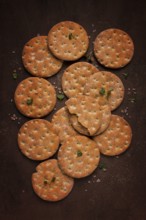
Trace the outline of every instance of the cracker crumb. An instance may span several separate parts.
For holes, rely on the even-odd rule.
[[[97,183],[101,182],[101,179],[98,178],[96,181]]]

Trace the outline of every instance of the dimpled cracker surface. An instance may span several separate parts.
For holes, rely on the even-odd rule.
[[[81,134],[88,136],[90,136],[90,134],[88,130],[88,129],[83,126],[82,125],[78,120],[78,118],[76,114],[69,114],[69,119],[74,129],[77,131]]]
[[[114,110],[120,105],[124,98],[124,86],[120,78],[114,74],[110,72],[106,71],[99,71],[91,76],[85,86],[84,93],[86,95],[92,96],[93,97],[104,96],[106,97],[111,108],[111,110]]]
[[[101,153],[108,156],[113,156],[118,155],[126,151],[129,146],[131,142],[132,136],[132,131],[130,126],[126,120],[121,117],[117,115],[112,115],[109,127],[106,130],[106,131],[99,135],[93,138],[95,142],[96,142]]]
[[[96,38],[94,44],[94,52],[95,56],[100,63],[106,67],[111,68],[119,68],[123,67],[128,64],[131,60],[133,56],[134,52],[134,45],[132,40],[130,36],[125,32],[119,29],[115,29],[113,28],[102,31]]]
[[[15,103],[18,110],[24,115],[31,118],[39,118],[44,116],[50,113],[53,109],[56,103],[56,92],[52,84],[48,81],[42,78],[34,77],[28,77],[19,83],[16,89],[14,96]]]
[[[62,60],[71,61],[76,60],[80,58],[85,54],[87,50],[89,45],[89,41],[87,33],[84,28],[80,25],[74,22],[70,21],[64,21],[57,24],[52,27],[48,34],[48,45],[51,52],[58,58]]]
[[[95,134],[100,127],[101,125],[101,116],[100,107],[97,99],[94,98],[89,96],[79,95],[80,96],[73,97],[67,100],[66,103],[65,103],[68,109],[71,114],[76,114],[78,117],[78,121],[86,128],[87,128],[91,136]]]
[[[110,122],[111,116],[111,112],[110,107],[105,97],[97,97],[97,99],[98,101],[101,114],[101,125],[97,132],[93,135],[97,135],[103,132],[108,126]],[[81,125],[82,124],[78,121],[78,117],[74,114],[70,114],[70,118],[69,116],[72,125],[75,129],[76,130],[80,133],[85,135],[90,136],[89,131],[88,133],[88,129]]]
[[[20,129],[18,135],[18,145],[22,153],[30,159],[35,160],[42,160],[47,159],[55,154],[59,146],[59,140],[58,136],[54,132],[52,124],[46,120],[42,119],[34,119],[25,123]]]
[[[30,73],[35,76],[42,77],[49,77],[55,74],[61,69],[62,65],[62,61],[59,60],[52,55],[48,48],[47,41],[47,36],[39,36],[33,38],[25,44],[22,54],[22,60],[25,67],[28,71]]]
[[[85,177],[91,174],[97,167],[100,159],[100,155],[99,150],[95,142],[87,137],[78,135],[77,136],[73,136],[67,139],[65,143],[59,148],[58,155],[58,162],[60,167],[63,171],[63,172],[72,177],[76,178],[80,178]]]
[[[32,186],[35,193],[42,199],[47,201],[51,201],[53,202],[61,200],[68,196],[68,195],[71,191],[74,185],[74,181],[73,178],[69,177],[64,174],[63,174],[58,165],[58,163],[56,159],[50,159],[39,164],[36,168],[36,172],[32,174]]]
[[[69,119],[69,115],[68,111],[66,107],[64,107],[60,109],[53,115],[52,120],[52,122],[55,132],[59,137],[60,143],[63,143],[68,137],[72,136],[77,135],[77,133],[72,126]]]
[[[73,97],[77,95],[82,95],[84,90],[84,87],[86,83],[88,80],[89,76],[90,76],[97,72],[98,70],[94,65],[90,64],[87,62],[76,62],[68,67],[64,72],[62,78],[62,86],[63,90],[67,97]]]

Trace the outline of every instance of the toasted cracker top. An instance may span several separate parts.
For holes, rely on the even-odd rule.
[[[60,148],[58,154],[58,160],[60,167],[63,171],[63,172],[72,177],[77,178],[81,178],[90,175],[97,167],[100,159],[100,155],[99,150],[95,142],[92,140],[84,136],[76,135],[78,136],[73,136],[67,139],[64,143]]]
[[[28,77],[19,83],[16,89],[14,96],[14,98],[16,106],[21,113],[28,117],[35,118],[39,118],[44,116],[50,113],[53,109],[56,103],[56,92],[53,86],[50,82],[45,79],[36,77]]]
[[[26,43],[23,49],[22,56],[23,63],[28,72],[35,76],[42,77],[49,77],[53,75],[59,71],[61,69],[62,65],[62,61],[61,61],[54,57],[48,48],[47,41],[47,36],[39,36],[33,38]]]
[[[108,101],[111,108],[111,110],[113,110],[115,109],[120,105],[124,98],[124,86],[120,78],[116,75],[110,72],[106,71],[100,71],[90,76],[90,77],[85,86],[84,93],[86,95],[93,96],[91,97],[105,96]]]
[[[124,66],[128,64],[131,60],[133,56],[134,52],[134,45],[132,40],[130,36],[125,32],[119,29],[112,28],[102,31],[96,38],[94,44],[94,53],[97,59],[100,63],[106,67],[111,68],[119,68]]]
[[[118,155],[124,152],[130,145],[132,137],[132,131],[130,126],[127,121],[123,118],[117,115],[112,115],[111,120],[109,126],[106,130],[106,131],[99,135],[93,138],[94,140],[97,144],[99,148],[101,153],[105,155],[112,156]]]
[[[64,21],[57,24],[52,27],[48,34],[48,45],[52,53],[58,58],[62,60],[72,61],[70,60],[76,60],[83,56],[86,52],[88,48],[89,42],[88,36],[87,33],[84,28],[80,25],[74,22],[70,21]]]
[[[87,62],[76,62],[68,67],[64,72],[62,78],[62,86],[63,90],[67,97],[73,97],[77,95],[82,95],[84,90],[84,87],[86,83],[88,80],[89,76],[90,76],[97,72],[98,70],[95,66]]]
[[[36,168],[36,172],[32,174],[32,185],[35,192],[40,198],[47,201],[51,201],[53,202],[61,200],[65,198],[71,191],[73,187],[74,183],[74,182],[73,178],[69,177],[64,174],[63,174],[58,165],[58,163],[56,159],[49,159],[51,160],[47,160],[39,164]]]

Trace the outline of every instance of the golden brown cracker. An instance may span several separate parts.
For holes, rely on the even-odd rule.
[[[51,160],[47,160],[39,164],[36,168],[36,172],[32,174],[32,186],[35,193],[42,199],[46,201],[51,201],[53,202],[61,200],[68,196],[68,195],[71,191],[74,185],[74,181],[73,178],[69,177],[64,174],[63,174],[58,165],[58,163],[56,159],[49,159]]]
[[[76,135],[78,136],[73,136],[67,139],[64,143],[60,148],[58,152],[58,162],[60,167],[63,171],[65,173],[69,176],[76,178],[80,178],[85,177],[91,174],[97,167],[100,159],[100,155],[99,150],[95,142],[87,137],[86,136],[82,136]]]
[[[101,134],[93,138],[94,140],[97,144],[101,153],[108,156],[113,156],[118,155],[122,153],[127,150],[130,145],[132,137],[132,130],[130,126],[127,121],[123,118],[117,115],[112,115],[109,127]]]
[[[94,45],[94,52],[95,56],[100,63],[106,67],[115,69],[118,68],[124,67],[126,65],[130,62],[133,56],[134,52],[134,46],[133,42],[131,38],[127,33],[122,30],[113,28],[112,28],[105,30],[98,34],[95,40]]]
[[[49,158],[55,154],[59,146],[59,138],[55,133],[52,125],[49,121],[42,119],[34,119],[24,123],[20,129],[18,135],[18,145],[21,151],[24,155],[30,159],[35,160],[44,160]]]
[[[87,50],[89,45],[89,41],[87,33],[83,27],[77,23],[70,21],[64,21],[57,24],[52,27],[48,34],[48,45],[50,50],[57,58],[62,60],[71,61],[76,60],[80,58],[85,54]]]
[[[52,84],[48,81],[42,78],[34,77],[28,77],[19,83],[16,89],[14,97],[15,103],[18,110],[24,115],[31,118],[40,118],[47,115],[48,114],[52,111],[56,103],[56,92]]]
[[[22,60],[25,67],[28,71],[30,73],[35,76],[42,77],[49,77],[55,74],[61,69],[62,65],[62,61],[54,57],[48,48],[47,41],[47,36],[39,36],[33,38],[26,43],[23,49],[22,56]]]

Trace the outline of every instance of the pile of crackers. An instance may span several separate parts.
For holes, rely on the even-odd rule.
[[[32,160],[42,161],[36,168],[36,172],[32,174],[32,186],[35,193],[42,199],[48,201],[57,201],[66,197],[71,191],[74,185],[74,179],[86,177],[91,174],[98,168],[101,153],[107,156],[116,156],[126,151],[130,145],[132,137],[132,131],[130,126],[126,120],[118,115],[114,115],[112,112],[120,106],[124,98],[124,86],[120,78],[109,70],[101,71],[91,63],[83,61],[78,61],[87,53],[89,46],[89,38],[85,29],[80,25],[71,21],[65,21],[57,24],[51,28],[47,36],[37,36],[27,42],[23,48],[22,59],[25,68],[32,76],[25,79],[18,84],[15,93],[14,98],[17,109],[30,120],[23,124],[18,133],[18,145],[22,153],[28,158]],[[125,32],[119,29],[110,28],[98,34],[94,42],[94,54],[97,61],[105,67],[113,69],[122,68],[130,62],[134,53],[134,45],[130,36]],[[51,122],[43,118],[53,111],[57,101],[55,88],[48,78],[58,73],[62,67],[64,61],[75,61],[65,69],[62,78],[62,89],[67,98],[66,105],[54,113]],[[52,158],[55,154],[56,158]]]

